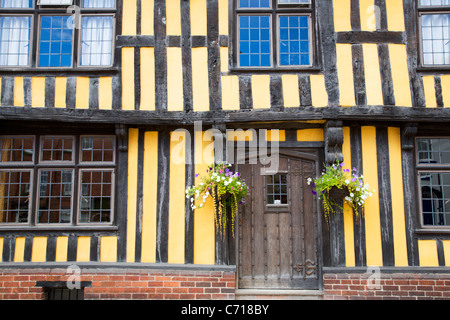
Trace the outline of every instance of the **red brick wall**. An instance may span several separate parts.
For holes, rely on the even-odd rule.
[[[80,281],[86,281],[91,282],[91,286],[84,289],[85,299],[234,299],[235,285],[235,273],[226,271],[166,271],[121,269],[103,270],[81,269]],[[0,269],[0,299],[44,299],[45,295],[42,287],[36,287],[37,282],[46,281],[66,281],[73,273],[67,274],[65,269]]]
[[[410,300],[433,299],[450,299],[450,274],[429,274],[423,273],[413,274],[395,273],[387,274],[381,273],[376,283],[374,278],[369,280],[370,275],[364,274],[340,273],[334,274],[324,274],[324,299],[363,299],[372,300],[377,299],[381,300],[392,299]]]

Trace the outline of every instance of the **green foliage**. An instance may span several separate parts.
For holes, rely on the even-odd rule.
[[[206,171],[206,175],[201,177],[201,181],[196,185],[186,189],[187,198],[191,198],[191,208],[195,209],[203,207],[208,197],[212,198],[214,205],[214,216],[216,229],[220,232],[222,237],[225,233],[228,223],[228,217],[226,213],[226,208],[230,206],[232,233],[234,238],[234,225],[239,203],[245,203],[245,198],[249,190],[247,185],[241,177],[239,172],[234,173],[229,169],[232,165],[228,164],[218,164],[216,165],[210,165]],[[200,176],[197,172],[196,177]]]
[[[336,207],[342,209],[342,208],[336,200],[341,200],[330,197],[330,192],[333,189],[341,189],[346,192],[342,200],[350,206],[354,211],[357,216],[358,212],[358,209],[363,207],[367,198],[373,195],[374,190],[370,191],[369,189],[369,185],[363,181],[363,176],[357,174],[357,169],[355,168],[351,171],[348,169],[344,169],[345,164],[337,161],[330,166],[326,166],[321,176],[314,178],[308,178],[307,183],[313,187],[312,193],[318,196],[323,202],[326,221],[329,221],[329,217],[330,213],[334,213]]]

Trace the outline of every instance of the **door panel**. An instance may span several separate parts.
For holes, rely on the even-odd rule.
[[[317,212],[316,203],[311,192],[311,187],[307,185],[306,178],[315,175],[316,162],[311,159],[304,159],[283,155],[280,160],[278,173],[268,178],[269,173],[261,173],[261,163],[239,165],[239,170],[250,188],[250,195],[239,213],[238,238],[238,288],[311,289],[317,289],[319,285],[317,242]],[[274,200],[283,197],[283,190],[287,190],[287,204],[284,199],[278,202]],[[286,175],[286,180],[282,179],[277,175]],[[285,183],[287,187],[281,187]]]

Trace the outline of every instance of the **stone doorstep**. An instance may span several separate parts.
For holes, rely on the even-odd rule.
[[[235,294],[235,299],[238,300],[323,300],[323,291],[319,290],[288,290],[266,289],[236,289]]]

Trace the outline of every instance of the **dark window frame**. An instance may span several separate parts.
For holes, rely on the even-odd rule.
[[[114,1],[114,8],[82,8],[82,0],[73,0],[71,5],[39,5],[37,0],[33,0],[33,8],[0,8],[0,16],[30,16],[31,18],[28,65],[24,66],[18,66],[0,65],[0,70],[30,70],[53,71],[67,71],[84,70],[88,71],[95,70],[107,70],[113,68],[114,64],[116,26],[117,0]],[[83,16],[111,16],[113,20],[112,27],[111,62],[107,65],[81,65],[81,38],[82,28],[76,28],[73,30],[72,41],[72,50],[71,63],[70,67],[64,66],[58,66],[54,67],[48,66],[39,67],[38,63],[39,59],[39,44],[41,29],[41,16],[74,16],[75,12],[69,13],[71,6],[79,8],[80,20],[80,25]],[[73,22],[76,23],[76,18]]]
[[[14,133],[12,134],[3,134],[0,137],[34,137],[33,156],[33,161],[23,162],[10,162],[0,163],[0,170],[9,171],[31,171],[31,176],[28,215],[27,222],[17,223],[0,223],[0,229],[18,226],[36,228],[87,227],[103,227],[114,226],[115,222],[115,210],[117,167],[117,137],[112,134],[57,134],[53,135],[44,133],[35,135]],[[72,177],[71,205],[70,222],[64,223],[43,223],[38,221],[39,215],[40,179],[40,172],[43,170],[70,170],[73,172]],[[80,203],[81,199],[81,175],[83,171],[106,171],[111,172],[111,180],[110,207],[109,222],[81,222],[81,207]],[[81,140],[86,137],[104,137],[113,139],[113,160],[101,162],[95,161],[82,161],[81,154]],[[72,147],[73,153],[71,161],[41,161],[42,157],[42,137],[69,137],[73,138],[73,143]]]
[[[417,12],[416,24],[417,28],[417,35],[418,57],[417,56],[418,64],[418,69],[422,71],[444,70],[450,70],[450,63],[446,64],[424,64],[423,38],[422,29],[422,15],[445,14],[450,14],[450,5],[446,6],[421,6],[421,0],[417,0],[416,4]]]
[[[416,136],[414,141],[415,143],[415,168],[417,185],[418,199],[418,209],[419,214],[418,219],[418,225],[421,230],[432,230],[437,232],[442,231],[450,231],[450,222],[449,225],[429,224],[424,224],[424,212],[423,203],[422,196],[423,198],[421,179],[421,174],[450,173],[450,163],[447,164],[443,163],[419,163],[419,139],[450,139],[450,137],[446,136],[424,135],[420,136]],[[440,212],[433,213],[431,214],[435,215]]]
[[[230,29],[229,31],[231,39],[230,44],[230,51],[231,59],[230,72],[247,72],[254,73],[263,72],[267,73],[276,72],[302,72],[321,71],[319,55],[320,57],[319,36],[318,25],[316,15],[316,9],[315,0],[311,0],[311,5],[285,4],[278,4],[278,0],[270,0],[271,4],[271,8],[249,8],[239,8],[239,0],[233,0],[232,7],[229,18],[230,22]],[[259,66],[255,67],[239,66],[239,27],[238,20],[239,15],[270,15],[271,35],[271,67]],[[309,30],[310,38],[310,65],[305,66],[299,65],[292,65],[284,66],[279,64],[279,26],[278,17],[284,15],[294,15],[305,15],[309,16],[309,22],[310,26]]]

